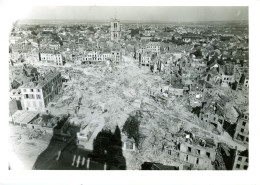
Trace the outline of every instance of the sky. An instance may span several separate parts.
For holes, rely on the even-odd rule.
[[[221,7],[213,6],[200,6],[198,7],[194,6],[186,7],[182,6],[178,7],[170,6],[117,6],[43,6],[39,7],[33,7],[30,9],[24,19],[53,19],[60,20],[58,19],[81,20],[108,20],[115,17],[121,20],[142,21],[168,21],[177,22],[202,21],[219,21],[248,20],[248,7],[242,6],[225,6]]]

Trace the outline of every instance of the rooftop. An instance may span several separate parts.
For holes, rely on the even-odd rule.
[[[29,82],[22,85],[21,88],[41,88],[47,83],[57,76],[58,75],[61,73],[57,71],[52,71],[50,72],[44,76],[44,79],[42,79],[36,82]]]
[[[35,112],[28,111],[22,110],[17,110],[13,116],[12,115],[12,120],[13,118],[14,122],[22,124],[27,124],[31,121],[38,116],[39,113]]]

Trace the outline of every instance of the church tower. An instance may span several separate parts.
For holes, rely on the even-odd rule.
[[[119,20],[115,19],[112,19],[111,24],[111,41],[118,42],[120,39],[120,24]]]

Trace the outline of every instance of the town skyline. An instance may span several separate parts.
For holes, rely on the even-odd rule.
[[[63,20],[94,21],[102,21],[106,22],[111,20],[111,18],[116,18],[122,21],[141,22],[190,22],[233,21],[248,21],[248,7],[244,6],[203,6],[155,6],[88,6],[80,6],[82,7],[75,6],[71,7],[67,6],[36,6],[32,7],[23,20]],[[156,14],[153,13],[156,11]]]

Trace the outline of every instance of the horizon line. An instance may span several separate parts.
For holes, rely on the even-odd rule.
[[[194,23],[217,22],[234,22],[249,21],[248,19],[234,20],[211,20],[213,21],[208,20],[188,21],[176,21],[178,20],[173,21],[155,20],[129,20],[123,19],[125,20],[117,19],[121,22],[126,22],[143,23],[148,22],[150,23],[155,22],[174,23]],[[96,19],[98,20],[92,19],[19,19],[15,21],[16,23],[16,21],[20,23],[22,21],[58,21],[77,21],[88,22],[86,21],[92,22],[92,23],[96,21],[99,22],[107,22],[109,23],[112,18],[108,19]]]

